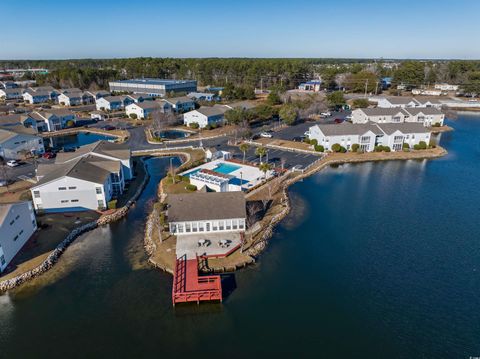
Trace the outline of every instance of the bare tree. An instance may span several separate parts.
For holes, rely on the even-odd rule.
[[[177,121],[177,119],[173,112],[168,112],[166,113],[159,110],[155,110],[148,116],[151,118],[152,122],[151,126],[154,133],[155,132],[159,132],[167,128],[167,127],[175,125]]]

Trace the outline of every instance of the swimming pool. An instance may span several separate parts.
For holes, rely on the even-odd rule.
[[[212,170],[215,171],[215,172],[223,174],[228,174],[237,170],[241,168],[240,166],[224,163],[220,163],[217,167]]]

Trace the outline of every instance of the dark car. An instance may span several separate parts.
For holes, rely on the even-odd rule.
[[[103,129],[107,131],[111,131],[116,129],[116,127],[114,126],[108,125],[103,128]]]
[[[42,157],[46,159],[52,159],[56,157],[56,154],[52,152],[45,152]]]
[[[345,119],[337,118],[333,121],[337,124],[339,124],[345,121],[343,120]]]
[[[76,149],[73,147],[64,147],[63,150],[63,152],[75,152]]]

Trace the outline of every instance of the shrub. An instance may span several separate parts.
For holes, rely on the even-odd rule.
[[[73,127],[74,127],[75,123],[73,120],[68,120],[66,124],[66,125],[68,128]]]
[[[117,207],[117,200],[112,200],[108,202],[108,209],[116,209]]]
[[[197,122],[193,122],[189,124],[189,127],[193,129],[197,129],[199,128],[199,124]]]
[[[131,115],[130,113],[130,118],[134,120],[138,119],[137,118],[137,114],[133,113]]]
[[[311,141],[308,137],[304,139],[304,142],[308,144],[311,144]]]
[[[383,146],[379,145],[378,145],[374,147],[374,151],[377,152],[381,152],[383,150]]]
[[[388,146],[383,146],[383,151],[386,152],[391,152],[391,148]]]
[[[334,152],[340,152],[342,146],[340,144],[336,143],[331,146],[331,150]]]
[[[365,108],[369,106],[369,102],[368,99],[364,99],[361,98],[353,100],[353,104],[352,102],[354,108]]]
[[[195,191],[197,190],[197,186],[191,184],[187,184],[185,188],[189,191]]]
[[[355,143],[353,145],[352,143],[351,150],[353,152],[358,152],[360,146],[358,145],[360,144]]]
[[[340,147],[339,152],[344,153],[348,152],[347,151],[347,149],[345,147],[341,146]]]
[[[420,149],[422,150],[427,149],[427,145],[425,141],[420,141],[419,144],[418,143]]]
[[[324,146],[320,145],[314,145],[314,147],[315,151],[320,152],[324,152],[325,148],[324,150]]]
[[[314,146],[318,145],[318,141],[315,139],[311,139],[310,142],[310,144]]]
[[[420,146],[417,144],[416,144],[413,146],[414,150],[420,150]]]
[[[405,149],[410,149],[410,145],[407,143],[403,143],[402,148]]]
[[[440,123],[436,123],[431,126],[433,127],[441,127],[441,124]]]

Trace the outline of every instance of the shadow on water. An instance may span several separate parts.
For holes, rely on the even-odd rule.
[[[226,300],[237,288],[236,278],[234,273],[227,273],[221,275],[222,293],[223,299]]]

